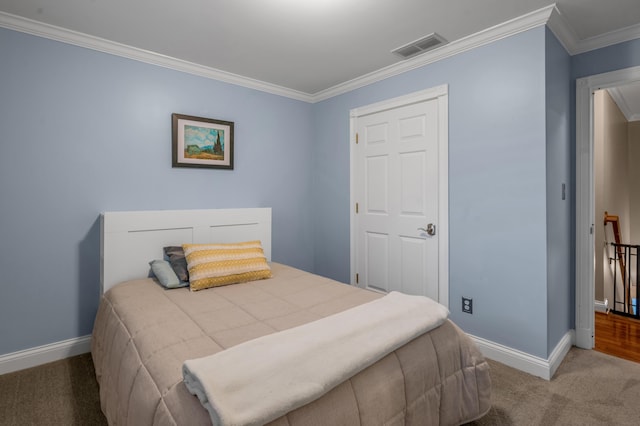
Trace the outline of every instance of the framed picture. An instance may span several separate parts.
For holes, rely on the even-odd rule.
[[[233,169],[234,135],[234,122],[178,114],[174,113],[172,117],[172,167],[188,167]]]

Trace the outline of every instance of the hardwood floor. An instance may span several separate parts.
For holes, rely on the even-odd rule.
[[[637,362],[640,362],[640,321],[634,319],[611,313],[606,314],[599,312],[595,312],[595,350],[621,358]]]

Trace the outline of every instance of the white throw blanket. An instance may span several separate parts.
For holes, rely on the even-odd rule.
[[[297,327],[254,339],[209,356],[185,361],[183,368],[184,383],[192,394],[196,395],[209,412],[214,425],[260,425],[273,420],[320,397],[342,382],[346,380],[418,336],[442,324],[450,314],[445,307],[426,297],[391,292],[384,297],[337,314]]]

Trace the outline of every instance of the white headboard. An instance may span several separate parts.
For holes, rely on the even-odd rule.
[[[151,260],[163,258],[163,247],[188,243],[197,243],[236,242],[254,240],[260,240],[268,261],[271,261],[271,208],[248,208],[242,209],[184,210],[106,212],[101,215],[101,289],[103,293],[117,283],[131,279],[146,277],[149,271],[149,264]]]

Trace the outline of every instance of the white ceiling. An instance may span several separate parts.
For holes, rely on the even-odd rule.
[[[467,38],[482,31],[555,4],[549,0],[378,0],[345,0],[55,0],[0,0],[0,13],[6,18],[24,18],[177,59],[218,71],[309,95],[313,95],[402,62],[391,50],[434,32],[445,38],[449,43]],[[556,6],[568,33],[578,46],[600,41],[608,44],[640,36],[640,0],[556,0]]]

